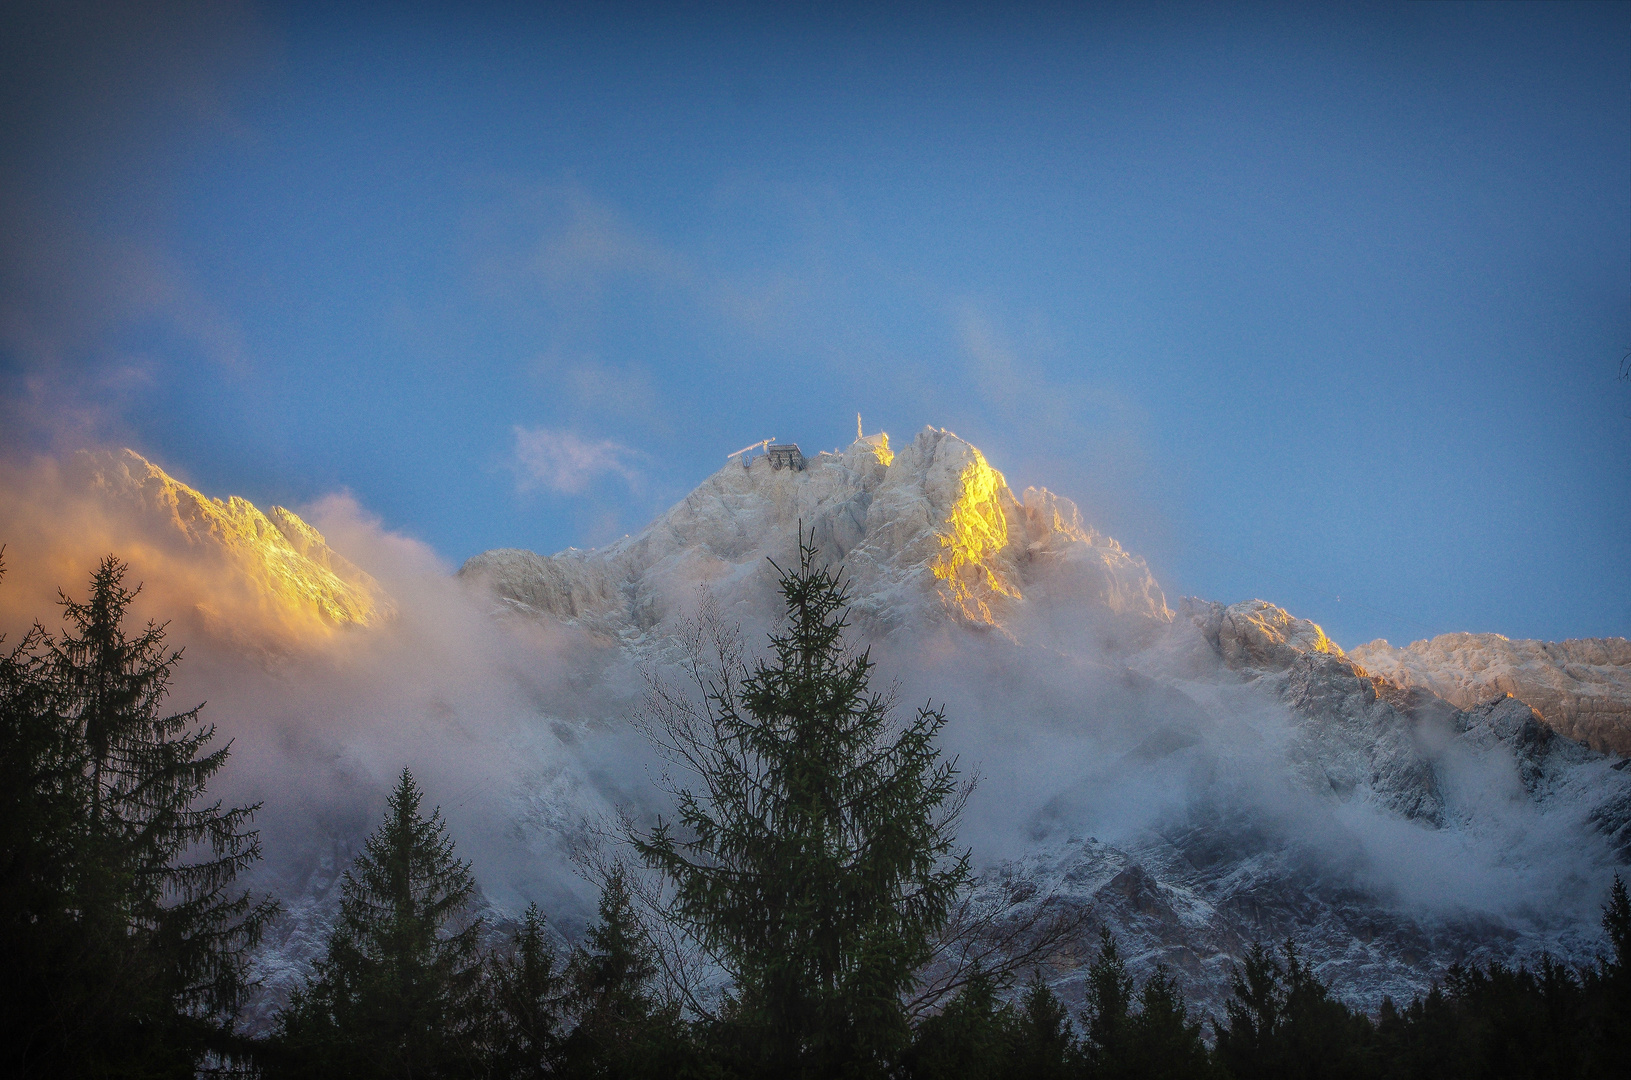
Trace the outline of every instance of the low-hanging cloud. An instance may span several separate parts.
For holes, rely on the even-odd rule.
[[[612,649],[568,628],[495,616],[490,598],[461,581],[424,543],[385,528],[347,495],[329,496],[299,511],[338,550],[372,576],[390,597],[394,615],[371,626],[328,626],[245,584],[241,566],[82,481],[72,466],[43,458],[0,462],[0,532],[8,572],[0,587],[0,630],[14,643],[32,621],[55,628],[57,588],[82,599],[92,567],[109,552],[129,563],[127,584],[143,586],[129,619],[165,621],[170,645],[185,650],[172,685],[171,705],[179,709],[206,702],[202,717],[233,745],[229,764],[212,785],[212,794],[238,804],[259,802],[265,859],[250,875],[254,885],[290,899],[319,892],[375,824],[386,792],[405,766],[421,779],[429,804],[443,807],[462,857],[471,859],[486,896],[506,911],[536,900],[571,927],[593,911],[594,894],[572,868],[571,855],[585,825],[643,797],[639,750],[612,720],[630,711],[641,684]]]
[[[612,476],[632,485],[638,477],[633,465],[640,457],[635,450],[611,440],[589,440],[567,430],[515,426],[514,463],[519,489],[524,492],[541,488],[560,494],[579,494],[600,477]]]
[[[621,808],[645,820],[663,808],[653,755],[628,722],[645,692],[638,665],[618,645],[553,621],[509,615],[419,541],[386,528],[351,497],[335,494],[299,510],[336,550],[374,577],[391,598],[397,614],[377,625],[316,631],[245,590],[240,570],[75,486],[73,469],[41,459],[0,467],[0,510],[9,574],[0,588],[0,625],[14,637],[33,617],[51,625],[56,586],[78,596],[94,561],[109,550],[131,561],[131,579],[146,583],[134,616],[171,619],[170,641],[187,649],[173,689],[178,709],[206,700],[204,715],[234,745],[213,793],[233,802],[261,802],[266,861],[252,875],[256,886],[295,900],[287,941],[323,925],[317,900],[377,821],[385,794],[402,767],[414,770],[489,897],[503,911],[537,900],[570,933],[593,915],[593,886],[578,875],[571,854]],[[1086,625],[1027,626],[1024,640],[942,626],[851,633],[857,647],[872,642],[879,688],[897,679],[903,709],[929,699],[948,708],[943,748],[984,779],[969,803],[962,838],[985,869],[1087,836],[1143,857],[1177,859],[1179,847],[1204,833],[1229,863],[1374,898],[1376,909],[1427,925],[1481,921],[1531,942],[1587,942],[1612,856],[1576,806],[1541,807],[1526,797],[1508,759],[1455,744],[1435,749],[1440,777],[1460,816],[1449,829],[1405,819],[1370,800],[1337,798],[1302,781],[1287,760],[1298,739],[1311,737],[1269,688],[1226,676],[1199,637],[1171,636],[1169,655],[1132,657]],[[756,652],[779,610],[762,574],[709,585],[742,593],[722,598]],[[708,584],[699,565],[669,584],[676,598]],[[662,648],[645,657],[662,675]],[[652,642],[673,626],[651,627]]]

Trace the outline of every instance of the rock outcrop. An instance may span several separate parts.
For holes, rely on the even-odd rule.
[[[768,596],[773,573],[766,559],[788,560],[801,527],[833,562],[843,562],[858,614],[875,631],[940,616],[969,627],[1004,628],[1035,595],[1108,617],[1136,630],[1163,627],[1173,616],[1144,561],[1084,524],[1074,503],[1033,487],[1017,497],[977,449],[950,432],[930,427],[896,453],[883,435],[870,436],[839,452],[815,454],[804,470],[775,469],[764,459],[728,464],[645,530],[601,549],[543,556],[513,548],[487,552],[468,560],[460,576],[484,582],[500,599],[520,610],[563,618],[616,638],[645,633],[685,608],[694,598],[674,592],[673,581],[705,581],[728,597]]]
[[[1566,737],[1623,756],[1631,756],[1631,642],[1623,638],[1591,638],[1552,642],[1512,640],[1497,634],[1452,633],[1397,648],[1380,639],[1354,649],[1352,657],[1367,669],[1402,686],[1423,688],[1465,709],[1511,694],[1533,708],[1546,723]]]

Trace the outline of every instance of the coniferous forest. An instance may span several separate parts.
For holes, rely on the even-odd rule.
[[[1129,973],[1112,928],[1101,929],[1081,1011],[1065,1008],[1028,952],[1006,963],[976,958],[945,975],[944,938],[970,871],[955,831],[968,784],[936,744],[946,714],[927,705],[902,722],[870,684],[870,657],[846,647],[846,591],[807,543],[780,578],[787,619],[752,666],[724,644],[696,699],[658,691],[641,725],[660,750],[697,781],[674,789],[675,820],[623,827],[615,857],[590,865],[600,887],[599,914],[575,948],[563,951],[536,907],[501,933],[476,912],[477,883],[433,803],[404,769],[370,838],[343,878],[340,911],[321,958],[265,1034],[246,1035],[237,1019],[250,994],[249,959],[277,905],[249,895],[237,878],[261,856],[252,806],[224,806],[208,789],[230,754],[198,707],[169,712],[169,682],[179,660],[161,625],[129,626],[127,568],[111,555],[93,570],[84,600],[62,597],[59,630],[38,625],[0,655],[0,1071],[20,1077],[774,1077],[1016,1078],[1621,1077],[1631,1070],[1631,901],[1619,877],[1603,901],[1601,956],[1591,967],[1451,967],[1428,995],[1365,1015],[1333,996],[1293,941],[1256,944],[1239,962],[1223,1016],[1197,1016],[1177,975],[1160,968],[1140,984]],[[674,943],[705,959],[724,990],[703,994]]]

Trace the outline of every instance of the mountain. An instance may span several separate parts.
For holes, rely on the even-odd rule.
[[[1401,686],[1421,687],[1465,709],[1506,694],[1524,701],[1547,724],[1568,737],[1623,756],[1631,755],[1631,643],[1622,638],[1572,639],[1557,643],[1510,639],[1497,634],[1452,633],[1397,648],[1380,639],[1358,647],[1351,653],[1358,663]]]
[[[329,547],[322,535],[293,512],[277,505],[264,512],[240,497],[212,498],[173,478],[135,451],[80,452],[68,467],[69,483],[98,501],[131,534],[173,550],[179,546],[195,563],[221,569],[257,607],[285,618],[332,628],[373,626],[390,617],[394,606],[375,580]]]
[[[459,572],[512,617],[578,627],[644,666],[662,664],[704,586],[723,610],[756,632],[775,616],[774,571],[803,529],[850,579],[857,630],[911,694],[939,696],[963,723],[947,729],[953,751],[986,764],[985,802],[979,809],[980,896],[1016,917],[1039,906],[1082,911],[1114,928],[1137,970],[1168,963],[1206,1009],[1221,1006],[1231,965],[1250,941],[1297,938],[1338,991],[1367,1006],[1422,991],[1455,959],[1531,959],[1543,950],[1583,962],[1598,947],[1593,920],[1609,872],[1631,860],[1631,770],[1576,738],[1589,730],[1598,747],[1623,747],[1628,666],[1625,641],[1521,649],[1504,684],[1452,674],[1491,667],[1448,652],[1391,651],[1378,642],[1348,656],[1316,625],[1261,600],[1229,605],[1186,598],[1173,610],[1142,560],[1087,525],[1070,501],[1034,487],[1017,496],[978,450],[949,432],[928,427],[897,451],[880,435],[810,458],[803,469],[777,468],[767,456],[728,464],[646,529],[604,548],[545,556],[511,548],[475,556]],[[1079,997],[1092,934],[1054,957],[1050,980],[1067,999]]]
[[[785,558],[798,530],[803,528],[831,561],[842,563],[853,590],[856,612],[872,630],[885,632],[930,618],[997,630],[1037,609],[1062,608],[1117,625],[1139,638],[1172,621],[1173,615],[1144,562],[1086,525],[1071,502],[1033,487],[1017,497],[979,450],[948,432],[928,428],[897,454],[883,434],[862,438],[843,451],[818,453],[803,469],[775,468],[765,455],[728,464],[641,533],[592,552],[573,549],[548,557],[512,548],[484,553],[466,562],[460,576],[484,583],[515,610],[566,619],[618,638],[638,636],[665,623],[688,603],[695,582],[742,598],[775,580],[767,558]]]
[[[780,614],[773,564],[794,557],[801,528],[851,583],[853,641],[867,646],[898,700],[946,705],[945,751],[981,778],[962,826],[979,870],[974,896],[1002,927],[1041,910],[1081,914],[1087,931],[1052,954],[1044,974],[1067,1001],[1078,1002],[1101,923],[1115,932],[1136,973],[1167,963],[1203,1010],[1219,1011],[1233,965],[1251,942],[1294,939],[1337,991],[1365,1008],[1423,991],[1455,960],[1590,960],[1602,946],[1596,912],[1611,875],[1631,862],[1631,760],[1625,757],[1628,645],[1621,639],[1543,644],[1461,634],[1396,649],[1378,641],[1346,653],[1316,625],[1266,601],[1169,600],[1141,559],[1092,527],[1070,501],[1034,487],[1016,494],[978,449],[949,432],[928,427],[898,449],[879,434],[789,468],[735,458],[641,532],[600,549],[543,555],[512,548],[476,555],[449,581],[431,556],[383,566],[381,545],[346,527],[347,554],[399,586],[394,598],[292,512],[206,497],[133,452],[80,455],[62,473],[74,499],[65,529],[106,520],[151,600],[198,609],[178,697],[204,701],[235,745],[226,798],[260,802],[267,858],[253,880],[288,904],[255,963],[268,988],[253,1012],[260,1025],[320,951],[335,909],[340,871],[374,821],[379,785],[409,763],[442,805],[498,916],[538,899],[569,937],[594,907],[570,860],[619,811],[647,820],[666,810],[658,764],[628,724],[649,677],[684,684],[687,632],[704,610],[717,610],[751,651]],[[22,581],[29,551],[50,548],[36,539],[15,548]]]

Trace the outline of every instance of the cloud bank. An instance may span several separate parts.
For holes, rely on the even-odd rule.
[[[638,478],[633,466],[639,456],[634,450],[611,440],[587,440],[570,431],[515,426],[514,465],[518,478],[518,489],[524,492],[542,488],[560,494],[578,494],[602,476],[616,477],[632,485]]]
[[[293,909],[280,955],[297,961],[319,947],[326,891],[377,819],[386,792],[402,767],[415,771],[491,900],[503,911],[537,900],[570,933],[593,914],[593,889],[575,871],[571,853],[620,808],[647,819],[661,808],[652,753],[627,722],[644,695],[640,663],[683,683],[663,640],[673,620],[652,627],[643,657],[569,626],[506,614],[419,541],[387,529],[348,496],[331,496],[299,510],[333,548],[378,580],[397,613],[376,626],[319,629],[253,594],[234,565],[76,484],[74,469],[49,459],[0,463],[0,513],[10,572],[0,591],[0,627],[15,636],[35,617],[52,626],[56,586],[78,596],[96,559],[112,550],[145,586],[133,615],[171,620],[170,641],[187,649],[173,689],[177,709],[200,702],[234,752],[213,793],[233,802],[260,802],[267,860],[252,876],[256,886],[305,903]],[[902,709],[930,700],[948,709],[944,749],[984,778],[969,805],[962,838],[987,870],[1091,838],[1130,853],[1174,882],[1206,883],[1210,874],[1243,874],[1261,883],[1241,895],[1281,904],[1279,918],[1299,918],[1292,893],[1307,888],[1326,906],[1363,903],[1425,926],[1482,926],[1489,942],[1544,942],[1578,953],[1590,947],[1597,904],[1614,860],[1577,803],[1535,804],[1508,758],[1450,744],[1436,748],[1438,769],[1454,813],[1442,830],[1308,783],[1294,766],[1306,741],[1337,737],[1299,722],[1267,686],[1230,677],[1198,635],[1171,634],[1154,653],[1117,652],[1089,622],[1029,626],[1021,640],[947,626],[906,628],[871,641],[879,689],[896,680]],[[756,653],[779,610],[761,575],[745,575],[726,606]],[[678,567],[671,592],[699,596],[701,569]]]

